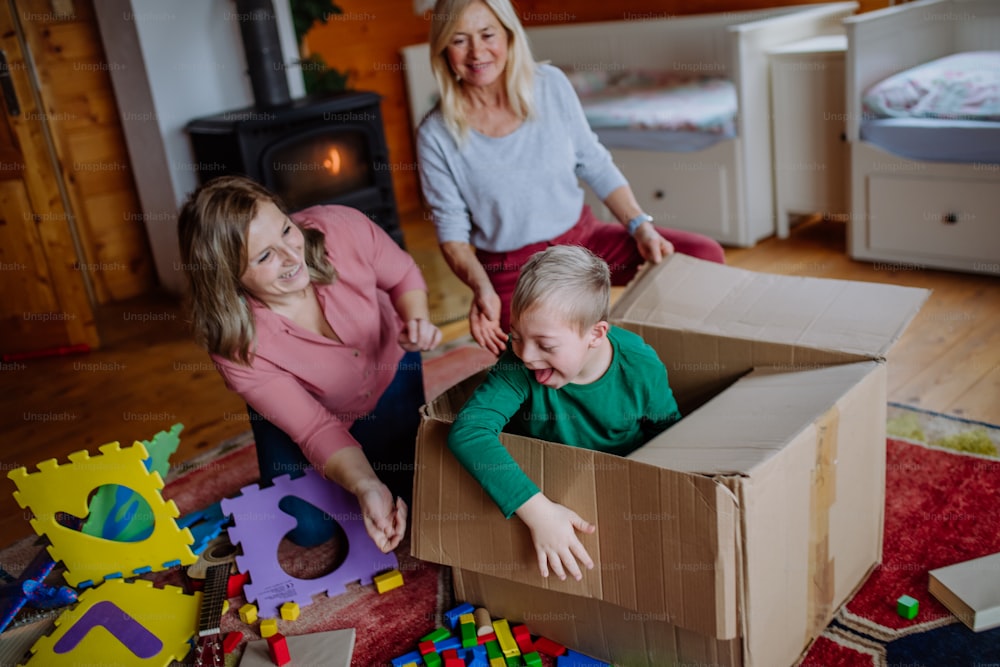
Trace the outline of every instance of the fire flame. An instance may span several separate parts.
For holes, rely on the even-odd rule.
[[[341,169],[341,156],[337,148],[334,147],[329,150],[328,157],[323,162],[323,166],[333,175],[339,174]]]

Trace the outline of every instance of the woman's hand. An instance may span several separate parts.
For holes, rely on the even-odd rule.
[[[578,565],[578,561],[588,569],[593,569],[594,563],[577,536],[576,531],[588,534],[595,533],[596,527],[583,519],[576,513],[562,505],[553,502],[541,493],[537,493],[519,507],[516,513],[530,529],[542,577],[548,577],[549,567],[561,580],[565,580],[567,571],[578,581],[582,579],[582,574]]]
[[[673,245],[659,234],[650,222],[645,222],[637,228],[634,237],[638,247],[638,251],[644,260],[656,264],[660,263],[663,259],[673,253],[674,249]]]
[[[393,504],[393,497],[389,490],[383,483],[376,481],[360,486],[356,496],[360,504],[367,533],[379,549],[384,553],[391,551],[399,544],[405,534],[407,506],[400,497]]]
[[[425,351],[433,349],[440,343],[442,335],[440,329],[427,319],[419,318],[414,318],[405,322],[398,339],[400,346],[407,351]]]
[[[507,334],[503,331],[500,325],[500,319],[501,299],[495,291],[491,291],[484,295],[475,295],[471,304],[469,317],[470,331],[473,337],[480,346],[488,350],[495,355],[498,355],[506,349]]]

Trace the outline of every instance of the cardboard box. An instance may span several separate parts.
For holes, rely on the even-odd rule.
[[[685,419],[626,458],[505,434],[500,439],[547,496],[597,523],[597,533],[582,540],[597,565],[579,582],[540,577],[527,528],[515,518],[508,521],[446,447],[447,434],[454,417],[483,375],[473,376],[426,406],[418,438],[412,538],[414,556],[455,567],[456,595],[586,653],[624,666],[684,663],[774,666],[792,664],[881,558],[885,462],[886,354],[928,295],[928,291],[887,285],[755,273],[677,255],[642,273],[624,293],[612,312],[612,323],[642,335],[662,358]]]

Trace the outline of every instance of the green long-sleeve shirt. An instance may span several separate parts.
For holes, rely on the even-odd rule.
[[[511,350],[504,352],[458,415],[449,435],[448,444],[454,454],[497,504],[506,517],[510,517],[522,504],[539,491],[537,486],[519,467],[499,440],[500,431],[625,456],[681,418],[676,401],[669,386],[666,369],[653,349],[634,333],[611,326],[608,335],[613,351],[612,364],[600,378],[589,384],[568,384],[556,390],[540,384]]]

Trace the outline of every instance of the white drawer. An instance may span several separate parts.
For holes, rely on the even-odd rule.
[[[657,225],[702,233],[721,242],[737,242],[737,228],[730,205],[730,198],[736,187],[729,181],[735,177],[725,165],[735,163],[729,158],[721,159],[717,146],[705,151],[686,153],[611,149],[615,162],[629,183],[641,208],[654,217]]]
[[[929,256],[952,257],[966,259],[997,260],[1000,256],[1000,188],[995,181],[959,180],[942,181],[924,178],[873,175],[869,177],[868,245],[873,250]]]

